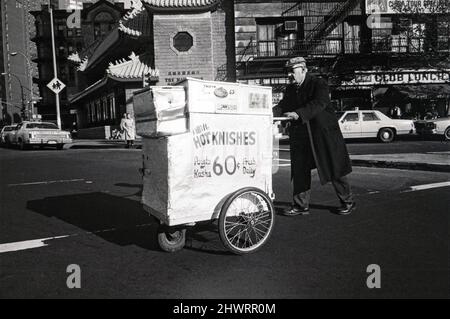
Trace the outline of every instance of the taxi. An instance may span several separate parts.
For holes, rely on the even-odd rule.
[[[339,119],[339,125],[345,139],[360,138],[378,138],[379,141],[385,143],[390,143],[399,135],[408,135],[416,133],[414,122],[412,120],[392,119],[381,112],[376,110],[353,110],[355,111],[340,112],[336,113]]]

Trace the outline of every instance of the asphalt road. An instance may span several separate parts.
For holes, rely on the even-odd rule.
[[[242,257],[231,255],[223,248],[214,224],[195,228],[189,233],[186,248],[178,253],[168,254],[160,251],[155,240],[156,222],[144,213],[139,202],[141,191],[140,168],[141,154],[139,150],[47,150],[25,151],[0,149],[0,297],[57,298],[263,298],[393,298],[450,297],[449,236],[450,188],[430,185],[450,181],[450,174],[430,172],[356,168],[351,178],[358,205],[357,211],[349,216],[337,216],[331,211],[338,203],[331,186],[320,186],[315,175],[313,189],[313,208],[310,216],[289,217],[277,216],[274,232],[268,244],[256,254]],[[282,166],[274,178],[274,189],[277,195],[277,208],[285,205],[290,201],[289,164],[282,160]],[[81,267],[81,289],[68,289],[66,268],[73,263]],[[368,276],[367,267],[374,263],[381,267],[381,289],[368,289],[366,282]],[[26,247],[37,243],[37,248],[13,251],[22,245]]]

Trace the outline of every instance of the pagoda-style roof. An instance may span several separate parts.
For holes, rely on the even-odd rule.
[[[145,54],[138,56],[133,52],[129,57],[130,60],[115,61],[117,63],[111,63],[106,71],[109,76],[117,79],[142,80],[144,74],[149,74],[153,77],[158,77],[158,71],[151,68],[152,62],[152,56],[149,54]]]
[[[114,63],[110,63],[105,75],[102,79],[94,83],[82,91],[69,98],[71,103],[76,102],[88,96],[102,88],[112,81],[125,82],[142,82],[145,75],[157,82],[159,76],[159,72],[151,67],[152,63],[152,56],[149,54],[144,54],[139,56],[132,52],[128,60],[123,59]]]
[[[192,12],[211,11],[215,9],[219,4],[223,0],[141,0],[142,2],[148,10],[157,13],[187,12]]]

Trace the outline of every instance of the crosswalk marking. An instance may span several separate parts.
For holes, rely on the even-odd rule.
[[[435,183],[429,184],[414,186],[412,186],[408,189],[403,192],[410,192],[426,190],[430,189],[441,188],[450,186],[450,181],[445,182]]]

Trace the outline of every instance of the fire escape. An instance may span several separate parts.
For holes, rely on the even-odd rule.
[[[305,39],[298,42],[291,51],[291,55],[308,55],[314,52],[317,46],[324,42],[326,37],[347,18],[350,13],[360,4],[361,0],[348,0],[336,6],[327,14],[328,18],[325,18],[323,22],[315,26],[305,37]],[[299,3],[282,13],[287,16],[293,12],[296,12],[301,3]]]
[[[257,41],[252,41],[251,45],[242,54],[243,57],[248,55],[248,51],[253,52],[254,56],[246,61],[243,61],[245,66],[244,74],[249,75],[256,75],[272,73],[275,69],[282,70],[285,63],[291,56],[309,56],[320,55],[326,44],[326,37],[343,22],[354,9],[360,4],[362,0],[346,0],[338,4],[329,13],[324,13],[325,17],[323,21],[315,26],[312,30],[308,31],[303,39],[299,39],[293,47],[289,50],[287,55],[268,58],[258,56],[255,48],[257,45]],[[283,0],[281,17],[296,17],[301,16],[302,5],[304,5],[306,1],[299,1],[295,4],[291,1],[287,0]],[[335,55],[340,54],[336,52]]]

